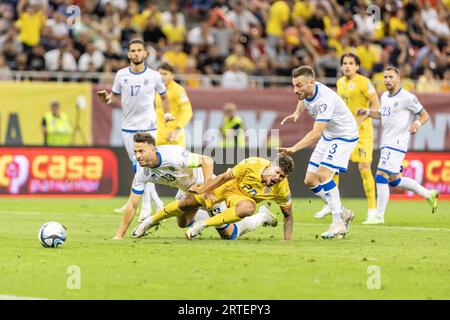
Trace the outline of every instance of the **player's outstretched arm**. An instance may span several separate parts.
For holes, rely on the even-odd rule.
[[[305,148],[306,148],[319,140],[322,135],[325,128],[328,123],[329,122],[316,121],[312,130],[305,135],[300,141],[293,146],[288,148],[278,148],[279,153],[293,154],[294,153]]]
[[[126,205],[122,219],[119,227],[113,240],[123,240],[125,234],[134,217],[142,196],[134,193],[132,192]]]
[[[299,100],[297,104],[296,109],[294,113],[286,117],[282,120],[280,124],[283,125],[287,122],[290,121],[296,122],[297,121],[304,110],[305,108],[305,106],[302,100]]]
[[[202,187],[200,188],[193,186],[189,189],[189,192],[197,194],[200,194],[207,193],[213,190],[234,178],[231,173],[231,170],[227,170],[226,172],[218,176],[211,180]]]
[[[288,241],[291,240],[292,236],[293,224],[293,219],[292,206],[291,206],[287,208],[282,208],[280,207],[284,217],[284,225],[283,223],[284,231],[284,240]]]

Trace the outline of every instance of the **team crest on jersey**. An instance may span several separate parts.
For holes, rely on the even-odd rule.
[[[319,113],[322,113],[326,111],[327,110],[327,106],[326,104],[322,104],[318,106],[318,109]]]
[[[145,79],[144,81],[144,85],[148,85],[149,83],[149,79]]]
[[[128,83],[128,79],[125,79],[123,80],[126,85]]]
[[[272,191],[273,190],[269,187],[266,187],[263,192],[265,193],[263,194],[267,194],[266,195],[271,193]]]
[[[394,104],[394,107],[398,107],[398,102],[397,100]]]
[[[350,90],[354,89],[355,85],[355,83],[353,82],[351,82],[348,87],[349,91]]]

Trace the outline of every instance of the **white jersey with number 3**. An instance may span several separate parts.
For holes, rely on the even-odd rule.
[[[396,149],[405,152],[407,151],[410,137],[411,136],[409,130],[416,116],[421,113],[424,109],[422,105],[418,100],[416,96],[404,89],[400,88],[398,92],[390,96],[388,92],[384,92],[381,97],[381,123],[382,129],[381,144],[381,148],[388,147]]]
[[[156,93],[163,94],[166,92],[166,88],[159,73],[147,67],[142,72],[138,73],[132,72],[131,68],[127,67],[119,70],[116,74],[112,88],[112,92],[117,95],[121,95],[121,102],[123,111],[122,118],[122,131],[146,131],[156,128],[157,120],[154,102]]]
[[[312,98],[303,100],[307,112],[317,121],[327,122],[328,123],[323,133],[323,136],[327,141],[335,139],[354,141],[358,139],[358,128],[355,119],[343,100],[336,92],[319,82],[315,82],[316,84],[315,94]]]
[[[177,145],[164,145],[156,147],[156,151],[159,161],[159,165],[154,168],[137,166],[137,170],[135,176],[132,187],[132,192],[136,194],[142,194],[147,182],[166,185],[186,191],[194,184],[203,184],[203,176],[201,168],[199,167],[200,159],[200,155],[192,153],[185,149]]]

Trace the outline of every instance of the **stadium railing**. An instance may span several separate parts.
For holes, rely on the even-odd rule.
[[[88,81],[98,83],[112,83],[114,78],[114,73],[95,72],[49,71],[12,71],[8,72],[0,73],[0,80],[25,81],[23,80],[40,81],[73,82]],[[291,85],[292,78],[288,76],[255,76],[249,75],[248,78],[249,86],[254,87],[289,86]],[[219,87],[222,80],[222,75],[218,74],[209,75],[197,74],[180,74],[175,77],[182,83],[185,84],[191,82],[198,82],[198,86],[204,86],[214,83]],[[333,85],[336,83],[337,78],[318,78],[319,81],[326,84]]]

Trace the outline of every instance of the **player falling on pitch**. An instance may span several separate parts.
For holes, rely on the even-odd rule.
[[[280,207],[284,217],[284,240],[291,240],[293,224],[293,218],[291,200],[291,194],[287,177],[294,169],[294,163],[292,157],[285,155],[280,155],[272,162],[263,158],[253,157],[245,159],[231,169],[209,181],[203,187],[192,186],[189,190],[192,194],[183,199],[174,201],[153,216],[146,219],[133,231],[133,235],[139,237],[161,221],[168,218],[181,215],[201,207],[212,208],[215,204],[225,201],[227,209],[220,213],[206,220],[195,222],[192,227],[186,230],[185,234],[188,239],[193,239],[204,229],[210,227],[217,227],[222,225],[235,223],[239,233],[241,224],[250,224],[254,219],[257,203],[267,200],[276,202]]]
[[[157,124],[157,120],[154,103],[157,92],[162,100],[162,107],[164,111],[164,120],[166,123],[175,119],[170,113],[170,107],[166,92],[166,88],[159,73],[149,68],[145,64],[145,60],[148,55],[143,41],[139,39],[132,39],[128,46],[128,58],[130,61],[130,66],[119,70],[115,76],[111,93],[103,90],[97,92],[100,99],[107,104],[111,104],[117,101],[119,96],[121,97],[121,105],[123,110],[122,117],[122,134],[125,146],[130,159],[133,163],[133,171],[136,164],[133,154],[133,135],[137,132],[149,132],[156,136]],[[160,199],[156,191],[154,184],[149,183],[146,187],[143,196],[140,215],[142,220],[151,214],[151,199],[155,202],[157,209],[163,207],[163,203]],[[126,205],[125,205],[121,208],[115,210],[122,213]]]
[[[177,145],[164,145],[155,147],[155,140],[149,132],[139,132],[134,135],[134,150],[138,165],[131,192],[123,217],[114,239],[122,240],[134,216],[146,184],[149,182],[171,186],[179,189],[176,198],[180,200],[188,196],[187,192],[189,188],[201,184],[208,183],[213,177],[213,160],[209,157],[192,153]],[[243,234],[251,231],[262,225],[269,225],[276,226],[278,220],[266,207],[261,206],[257,214],[234,224],[222,224],[216,226],[217,231],[222,238],[232,240]],[[206,219],[210,216],[204,210],[195,208],[187,211],[183,214],[177,215],[177,222],[180,227],[188,227],[195,221]],[[224,202],[220,202],[208,209],[210,215],[218,214],[227,208]],[[158,212],[154,217],[162,214],[164,217],[164,212]],[[143,222],[153,218],[149,217]],[[134,233],[134,237],[139,236]]]
[[[295,114],[301,114],[304,108],[315,119],[314,128],[293,146],[288,148],[278,148],[281,153],[291,154],[311,146],[319,140],[310,158],[305,179],[305,185],[331,207],[333,221],[327,231],[321,234],[321,238],[340,238],[348,233],[350,221],[354,219],[354,213],[342,207],[338,188],[333,179],[336,172],[346,172],[350,156],[357,144],[358,138],[358,128],[354,118],[342,99],[331,89],[319,82],[315,81],[315,75],[313,69],[307,66],[302,66],[292,70],[292,80],[295,93],[303,103],[299,102]]]
[[[358,143],[350,157],[350,161],[358,163],[358,167],[362,181],[363,186],[368,203],[367,220],[371,220],[376,214],[376,196],[375,183],[371,169],[373,146],[373,126],[371,117],[356,114],[358,109],[380,109],[380,103],[375,89],[369,79],[359,74],[360,60],[358,56],[352,53],[346,53],[341,56],[341,68],[343,75],[336,83],[338,95],[342,98],[356,120],[358,125],[359,137]],[[323,209],[313,215],[317,218],[322,218],[331,212],[330,206],[325,205]],[[338,178],[334,180],[338,185]]]
[[[372,117],[377,119],[381,119],[381,153],[376,175],[377,195],[377,214],[366,221],[366,224],[377,224],[384,223],[384,215],[390,194],[389,186],[396,187],[414,192],[426,199],[432,208],[432,214],[436,211],[438,203],[438,192],[435,190],[429,190],[422,186],[413,179],[399,175],[402,170],[402,163],[407,151],[410,136],[416,134],[420,128],[430,117],[415,95],[400,87],[400,73],[397,68],[390,66],[384,70],[384,83],[388,91],[381,95],[381,109],[374,110],[363,109],[357,110],[358,114]]]

